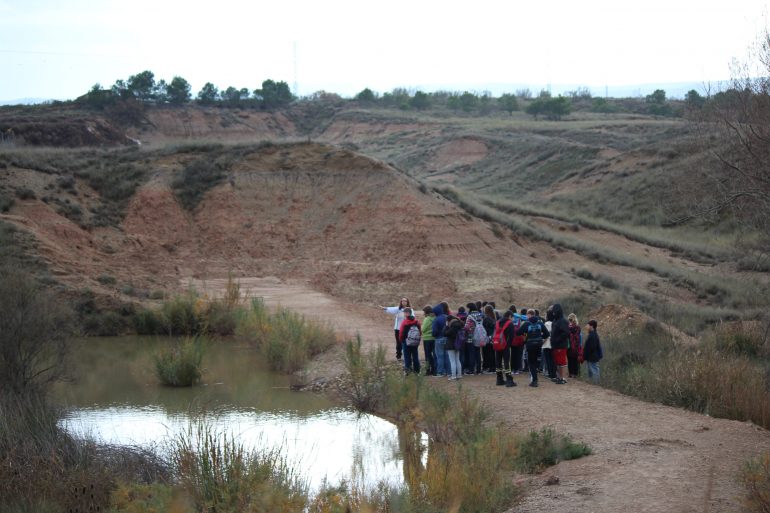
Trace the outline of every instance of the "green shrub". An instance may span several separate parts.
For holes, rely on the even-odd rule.
[[[158,335],[164,333],[164,323],[156,311],[149,309],[143,309],[136,312],[133,318],[133,323],[136,333],[140,335]]]
[[[236,331],[238,337],[256,346],[264,355],[271,369],[290,373],[302,369],[310,358],[325,351],[336,342],[336,336],[332,328],[306,321],[303,316],[282,308],[271,314],[261,299],[255,298],[248,309],[240,314]]]
[[[154,356],[156,375],[162,384],[175,387],[196,385],[202,376],[202,363],[204,351],[204,341],[202,337],[188,338],[175,343],[170,347],[163,350]]]
[[[515,467],[521,471],[531,473],[540,472],[546,468],[559,462],[579,458],[591,454],[591,448],[584,444],[575,442],[567,435],[559,435],[550,427],[546,427],[538,431],[530,431],[526,436],[518,438],[517,453],[515,459]]]
[[[209,333],[224,336],[232,335],[235,333],[240,312],[238,308],[232,307],[222,301],[214,301],[209,304],[206,313],[206,325]]]
[[[205,320],[201,314],[202,305],[198,296],[192,290],[184,294],[175,296],[171,299],[163,303],[160,312],[160,317],[162,321],[165,334],[174,336],[181,335],[191,336],[201,333],[205,327]]]
[[[181,204],[186,210],[193,210],[203,198],[208,191],[225,180],[228,171],[232,163],[231,158],[225,155],[214,159],[208,157],[195,160],[186,165],[179,176],[173,180],[172,185]]]

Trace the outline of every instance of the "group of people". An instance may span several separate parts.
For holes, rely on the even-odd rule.
[[[558,303],[549,306],[543,319],[537,309],[523,308],[519,310],[512,304],[502,314],[493,302],[470,302],[453,313],[446,302],[424,307],[420,321],[408,298],[402,297],[398,306],[382,307],[385,312],[395,317],[394,327],[396,358],[403,361],[405,374],[419,374],[421,370],[419,347],[423,347],[426,375],[458,380],[465,375],[495,373],[500,386],[513,387],[517,385],[513,376],[528,371],[530,375],[529,387],[537,387],[539,374],[558,384],[567,384],[567,378],[578,378],[581,365],[585,361],[589,378],[598,383],[600,373],[599,364],[603,353],[597,330],[597,320],[590,320],[585,327],[587,334],[585,339],[576,315],[572,313],[565,317],[562,306]]]

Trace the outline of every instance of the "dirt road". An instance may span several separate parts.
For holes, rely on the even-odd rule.
[[[599,387],[575,381],[560,386],[545,381],[539,388],[528,388],[526,376],[516,376],[519,386],[510,389],[495,386],[493,375],[464,377],[459,385],[434,377],[431,382],[448,390],[458,385],[470,390],[515,432],[550,426],[590,445],[594,451],[591,456],[558,464],[541,475],[523,479],[528,484],[526,496],[511,512],[673,512],[742,512],[741,499],[743,490],[737,478],[743,463],[760,453],[770,451],[770,432],[748,423],[717,419],[675,408],[643,402]],[[393,346],[392,318],[375,307],[349,304],[312,290],[302,282],[288,283],[275,279],[240,279],[241,290],[252,296],[260,296],[271,306],[283,305],[310,318],[330,323],[339,332],[350,336],[359,331],[366,346],[373,349],[378,344],[387,344],[389,357]],[[330,354],[314,363],[309,372],[311,376],[332,376],[342,371],[342,362],[338,354]],[[215,297],[224,287],[224,279],[195,285]]]

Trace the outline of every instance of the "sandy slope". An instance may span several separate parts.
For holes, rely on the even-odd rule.
[[[517,376],[518,387],[511,389],[496,387],[492,376],[465,377],[460,385],[470,390],[494,412],[497,418],[518,432],[550,425],[590,445],[595,454],[578,460],[561,463],[538,476],[522,478],[528,485],[525,497],[512,511],[519,512],[689,512],[742,512],[740,501],[743,490],[736,478],[745,461],[763,451],[770,451],[770,432],[747,423],[718,419],[674,408],[644,402],[582,382],[570,382],[566,387],[545,382],[537,389],[526,387],[526,377]],[[392,346],[392,319],[374,307],[349,304],[313,290],[302,282],[286,282],[273,278],[241,279],[242,289],[251,295],[263,297],[269,305],[280,305],[297,311],[310,318],[324,320],[342,333],[351,334],[358,330],[369,349],[380,343]],[[330,376],[341,371],[340,355],[331,353],[315,362],[310,370],[311,376]],[[224,280],[196,283],[214,295],[221,290]],[[434,377],[430,382],[449,390],[455,385]],[[556,485],[545,484],[552,477],[559,478]]]

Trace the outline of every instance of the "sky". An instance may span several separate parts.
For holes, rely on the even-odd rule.
[[[463,2],[424,0],[297,0],[192,2],[177,0],[0,0],[0,101],[30,98],[66,100],[82,95],[97,83],[105,87],[147,69],[159,80],[181,76],[191,84],[194,96],[207,81],[219,87],[258,89],[264,79],[283,80],[301,97],[322,90],[350,97],[367,87],[381,94],[397,87],[430,92],[440,90],[503,93],[526,87],[534,92],[550,87],[556,93],[585,86],[597,94],[608,89],[635,87],[638,94],[648,94],[659,84],[686,82],[705,85],[729,78],[731,60],[747,60],[750,47],[768,26],[768,0],[646,0],[642,1],[592,0],[553,1],[477,0]]]

